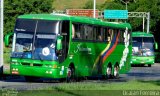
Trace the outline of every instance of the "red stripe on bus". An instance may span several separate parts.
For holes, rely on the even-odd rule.
[[[120,31],[117,36],[116,41],[114,45],[112,47],[107,53],[104,57],[103,59],[103,63],[109,55],[114,51],[118,43],[118,38],[119,40]]]

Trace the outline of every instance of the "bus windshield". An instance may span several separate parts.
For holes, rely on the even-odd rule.
[[[57,58],[55,52],[55,47],[56,37],[58,33],[58,21],[41,20],[27,19],[17,19],[16,25],[15,28],[15,35],[14,40],[15,38],[15,44],[13,44],[13,47],[14,49],[12,53],[12,57],[19,58],[26,58],[42,60],[54,60]]]
[[[154,54],[154,46],[153,48],[154,44],[154,38],[152,37],[133,37],[132,39],[133,45],[132,52],[133,56],[153,56]]]

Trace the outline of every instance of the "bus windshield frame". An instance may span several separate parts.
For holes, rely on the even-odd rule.
[[[154,56],[154,38],[152,37],[133,37],[132,40],[132,45],[133,43],[132,47],[133,45],[132,51],[132,55],[135,56]]]
[[[12,54],[11,57],[14,58],[23,58],[27,59],[44,60],[57,60],[57,57],[55,51],[57,35],[59,32],[59,21],[55,20],[46,20],[28,19],[17,19],[14,32],[15,35],[13,40],[15,40],[13,46]]]

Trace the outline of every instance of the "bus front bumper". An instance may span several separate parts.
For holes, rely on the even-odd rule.
[[[132,57],[131,62],[129,63],[134,64],[154,64],[155,63],[154,60],[155,62],[154,58],[155,57]]]
[[[66,74],[66,70],[64,69],[63,71],[62,68],[50,68],[40,67],[30,66],[16,65],[12,65],[11,63],[11,69],[10,67],[11,73],[11,74],[15,75],[30,76],[40,77],[55,78],[64,78]]]

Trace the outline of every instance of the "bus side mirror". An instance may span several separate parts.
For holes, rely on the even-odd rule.
[[[155,44],[155,50],[158,50],[158,45],[156,41]]]
[[[56,44],[57,51],[63,50],[62,49],[62,42],[63,36],[59,36],[61,35],[57,36],[57,46]]]
[[[8,33],[6,36],[5,34],[4,40],[5,46],[8,47],[10,45],[12,37],[11,39],[12,36],[13,38],[13,32]]]

